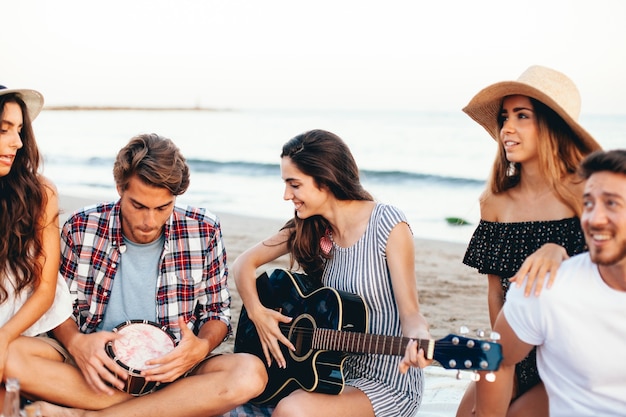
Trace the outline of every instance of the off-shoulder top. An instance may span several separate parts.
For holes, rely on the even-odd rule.
[[[583,252],[587,249],[579,218],[572,217],[560,220],[517,222],[511,223],[493,222],[481,220],[470,241],[463,260],[464,264],[476,268],[480,273],[500,276],[503,280],[504,290],[508,289],[508,278],[512,277],[519,269],[526,258],[547,243],[554,243],[564,247],[569,256]]]
[[[480,273],[500,276],[503,292],[505,297],[510,284],[508,278],[512,277],[519,269],[526,258],[547,243],[554,243],[564,247],[569,256],[584,252],[587,248],[580,224],[580,220],[576,217],[550,221],[537,221],[506,223],[481,220],[470,241],[463,260],[464,264],[478,269]],[[528,356],[516,365],[517,390],[516,397],[520,396],[541,381],[539,376],[536,364],[536,349],[533,349]]]

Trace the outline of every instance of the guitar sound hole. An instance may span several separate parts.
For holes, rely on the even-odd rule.
[[[313,318],[307,314],[304,314],[297,317],[292,324],[288,337],[289,339],[295,347],[295,351],[289,354],[296,360],[301,361],[306,359],[312,352],[313,335],[315,328]]]

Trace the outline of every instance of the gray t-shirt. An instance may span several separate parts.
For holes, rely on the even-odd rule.
[[[104,318],[97,330],[110,331],[119,324],[129,320],[147,320],[156,322],[156,292],[159,261],[164,247],[164,234],[159,239],[147,244],[137,244],[124,237],[125,251],[122,247],[122,252],[112,288],[110,299],[105,311]]]

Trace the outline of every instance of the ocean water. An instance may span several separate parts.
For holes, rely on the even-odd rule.
[[[188,192],[178,198],[179,203],[201,206],[215,212],[225,212],[287,221],[293,214],[292,203],[282,199],[284,185],[280,177],[279,156],[283,144],[298,133],[317,128],[331,131],[343,138],[351,149],[360,168],[364,186],[380,201],[396,205],[405,212],[416,237],[467,243],[479,218],[478,198],[484,186],[496,151],[496,144],[483,129],[461,112],[302,110],[264,110],[210,111],[79,110],[69,111],[44,110],[35,122],[35,131],[45,159],[43,173],[53,180],[62,194],[109,199],[117,198],[112,173],[112,167],[116,152],[138,133],[159,133],[175,141],[187,159],[191,169],[191,184]],[[588,115],[580,121],[606,149],[626,146],[626,115]],[[446,221],[447,216],[465,219],[470,225],[453,226]]]

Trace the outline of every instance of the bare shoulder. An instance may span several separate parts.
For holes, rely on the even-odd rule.
[[[39,178],[45,190],[48,197],[49,198],[54,197],[52,198],[57,198],[58,196],[58,191],[56,185],[48,178],[44,176],[40,175]]]
[[[480,205],[481,219],[488,221],[494,222],[499,221],[498,214],[503,212],[503,210],[506,206],[509,200],[508,192],[504,192],[495,194],[489,191],[484,191],[480,197]]]
[[[45,208],[44,206],[45,213],[42,218],[43,224],[48,224],[48,220],[50,220],[52,224],[56,224],[59,214],[59,206],[58,191],[55,184],[48,178],[43,176],[39,176],[43,189],[46,193]]]

